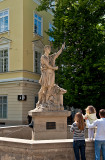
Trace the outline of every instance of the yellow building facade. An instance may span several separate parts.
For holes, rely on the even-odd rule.
[[[40,88],[38,81],[40,77],[40,58],[43,53],[43,49],[44,45],[50,43],[49,36],[44,32],[49,29],[49,25],[51,23],[53,16],[51,11],[45,12],[37,12],[36,8],[40,4],[40,0],[0,0],[0,124],[6,124],[4,125],[13,124],[26,124],[27,120],[28,111],[35,108],[35,105],[37,100],[38,92]]]

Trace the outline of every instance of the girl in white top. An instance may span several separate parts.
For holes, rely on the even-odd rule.
[[[97,118],[96,115],[96,111],[94,107],[91,105],[89,106],[85,109],[86,111],[85,118],[89,118],[88,119],[91,125]],[[94,136],[94,128],[88,128],[88,136],[89,140],[93,140]]]

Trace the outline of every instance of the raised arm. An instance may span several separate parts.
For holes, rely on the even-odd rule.
[[[93,128],[97,126],[97,120],[95,121],[91,124],[90,123],[88,119],[87,118],[86,123],[88,127],[89,128]]]
[[[63,44],[62,45],[62,46],[60,50],[56,53],[55,54],[55,58],[54,56],[55,59],[58,58],[58,57],[62,52],[65,47],[65,43]]]

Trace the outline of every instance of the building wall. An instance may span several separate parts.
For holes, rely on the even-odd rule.
[[[30,82],[18,81],[13,83],[10,83],[0,84],[0,95],[4,95],[8,96],[8,108],[7,115],[8,113],[7,119],[0,119],[0,123],[5,123],[5,125],[9,125],[9,124],[13,125],[20,124],[27,124],[27,119],[28,111],[32,109],[34,109],[35,105],[35,95],[36,97],[40,87],[37,83]],[[25,95],[27,96],[27,100],[25,101],[19,101],[18,99],[18,95]]]
[[[27,119],[28,111],[34,109],[35,107],[35,97],[38,96],[38,92],[40,88],[40,85],[38,83],[28,82],[24,83],[24,81],[21,85],[23,86],[23,90],[22,88],[23,92],[22,91],[23,95],[27,95],[27,99],[25,104],[25,102],[22,103],[22,121],[25,125],[27,123]]]
[[[7,116],[7,118],[5,119],[0,119],[0,123],[4,122],[6,124],[21,124],[22,122],[22,103],[19,103],[17,99],[17,95],[21,93],[22,93],[22,88],[16,80],[21,78],[21,80],[23,76],[22,72],[18,72],[18,71],[23,69],[23,29],[22,31],[23,25],[23,0],[5,0],[1,2],[0,3],[0,11],[7,9],[9,10],[9,31],[1,33],[0,34],[0,38],[2,37],[10,40],[9,47],[9,71],[7,72],[0,73],[0,94],[1,96],[6,95],[8,96]],[[0,44],[1,47],[4,44]],[[1,43],[3,43],[2,40]],[[7,43],[8,45],[8,40]]]
[[[9,52],[9,71],[22,70],[23,68],[23,53],[22,55],[23,51],[23,5],[22,1],[24,0],[6,0],[1,2],[0,3],[0,11],[7,9],[9,9],[9,30],[8,32],[0,33],[0,37],[4,37],[11,40]],[[8,78],[8,75],[4,73],[4,77],[7,78]],[[0,77],[1,79],[1,75],[0,73]],[[12,76],[15,77],[15,76],[16,75]]]
[[[48,12],[42,11],[44,12],[37,12],[36,8],[38,7],[38,4],[36,3],[32,0],[23,0],[24,4],[23,2],[23,57],[24,55],[23,60],[24,63],[23,70],[27,70],[33,72],[33,59],[34,55],[33,57],[34,51],[33,53],[34,48],[34,44],[32,42],[36,40],[40,40],[44,45],[49,43],[49,36],[44,32],[47,31],[49,28],[49,22],[51,22],[53,17],[52,14],[51,14]],[[34,34],[34,13],[38,13],[37,14],[42,17],[43,23],[42,32],[43,30],[43,34],[44,35],[40,36],[36,34]],[[41,46],[38,47],[41,48]]]
[[[48,44],[49,42],[48,40],[49,38],[45,32],[49,27],[49,23],[50,21],[51,23],[53,15],[48,12],[42,12],[38,13],[42,18],[43,16],[43,36],[38,36],[33,33],[34,29],[34,11],[36,11],[37,4],[38,0],[4,0],[0,2],[0,11],[7,9],[9,9],[9,31],[1,33],[0,34],[0,48],[4,42],[5,40],[6,46],[8,42],[9,44],[9,70],[8,72],[0,73],[0,95],[7,95],[8,97],[8,114],[7,119],[0,119],[0,122],[4,122],[7,124],[19,124],[26,123],[28,111],[34,108],[35,104],[35,96],[37,96],[40,86],[38,83],[39,77],[40,79],[40,74],[38,74],[34,73],[34,53],[35,47],[39,49],[42,53],[43,55],[43,50],[44,44]],[[27,100],[25,101],[21,101],[21,102],[16,99],[19,94],[23,94],[27,95]],[[37,41],[36,43],[36,40],[40,40],[39,42]]]
[[[0,84],[0,95],[6,95],[8,96],[7,101],[8,99],[8,104],[7,109],[8,107],[7,112],[7,119],[0,119],[0,122],[5,122],[5,124],[11,123],[14,124],[12,123],[16,124],[21,123],[22,119],[22,103],[18,101],[17,96],[17,95],[22,93],[22,88],[19,84],[19,82],[15,83],[10,83]]]

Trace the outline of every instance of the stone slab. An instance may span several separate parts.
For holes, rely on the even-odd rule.
[[[36,141],[30,140],[18,139],[10,138],[0,137],[0,160],[46,160],[75,160],[74,156],[73,145],[73,139],[47,140],[40,140]],[[90,142],[86,140],[86,160],[94,160],[94,141],[92,142]]]

